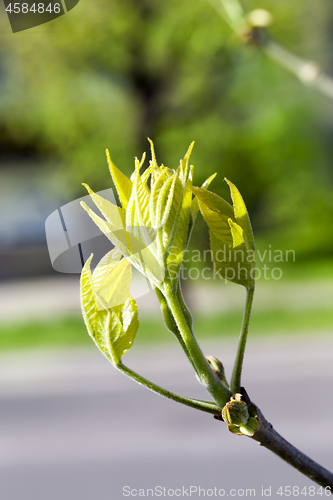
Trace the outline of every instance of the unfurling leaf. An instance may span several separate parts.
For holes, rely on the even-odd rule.
[[[144,154],[141,161],[135,158],[135,168],[130,180],[123,175],[111,161],[107,151],[107,155],[110,169],[123,209],[105,200],[85,185],[95,204],[103,215],[104,219],[99,216],[85,204],[81,203],[85,210],[100,229],[128,260],[136,268],[149,279],[153,286],[162,289],[164,280],[167,275],[174,287],[179,277],[179,272],[193,223],[192,206],[192,184],[193,166],[189,166],[189,159],[193,147],[192,143],[177,169],[172,170],[157,163],[153,144],[150,140],[152,159],[148,169],[141,175],[140,170],[146,156]],[[206,181],[205,186],[212,180],[213,176]],[[197,202],[194,206],[194,211],[198,211]]]
[[[120,252],[116,249],[112,249],[100,262],[92,275],[90,265],[92,258],[92,254],[83,268],[81,276],[81,303],[84,320],[88,331],[93,340],[106,357],[117,367],[123,355],[129,350],[133,343],[138,329],[138,316],[136,303],[129,291],[131,269],[129,263],[125,260],[120,261]]]

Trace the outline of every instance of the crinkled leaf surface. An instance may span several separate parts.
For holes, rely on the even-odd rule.
[[[122,256],[122,253],[116,248],[114,248],[106,254],[100,261],[96,267],[92,275],[95,288],[98,289],[102,286],[104,281],[113,270],[119,263]]]
[[[175,237],[167,259],[167,264],[172,281],[177,279],[178,272],[182,262],[185,249],[186,249],[191,210],[192,194],[192,183],[190,179],[188,179],[185,186],[185,190],[182,202],[178,225]]]
[[[169,216],[174,196],[175,184],[177,180],[177,174],[172,175],[174,176],[169,177],[160,190],[157,202],[156,213],[156,223],[157,227],[164,226]]]
[[[161,190],[167,178],[165,172],[164,168],[159,174],[154,182],[154,176],[152,173],[152,183],[150,201],[150,217],[153,225],[156,229],[159,225],[158,221],[157,206],[158,201]],[[155,176],[157,173],[155,171]]]
[[[164,279],[164,268],[154,254],[154,241],[156,234],[153,228],[135,225],[126,229],[124,226],[114,225],[98,216],[82,201],[81,206],[86,210],[89,215],[103,233],[139,271],[143,274],[156,286]],[[98,202],[101,206],[103,198],[99,197]],[[118,207],[114,207],[118,210],[124,210]],[[118,219],[116,222],[120,224]]]
[[[192,195],[191,192],[193,167],[189,168],[189,158],[195,142],[192,142],[187,152],[181,161],[176,173],[176,178],[173,187],[172,201],[170,205],[170,210],[163,229],[163,245],[165,249],[165,256],[168,257],[172,250],[179,256],[184,251],[189,231]]]
[[[189,167],[189,158],[193,147],[192,143],[176,171],[157,164],[153,143],[150,140],[152,158],[149,168],[140,176],[140,171],[145,155],[140,162],[135,158],[135,169],[130,180],[125,176],[113,165],[107,152],[110,169],[118,194],[124,208],[117,207],[95,193],[86,185],[93,200],[105,218],[104,220],[92,211],[86,204],[82,203],[83,207],[101,230],[129,261],[157,287],[163,282],[165,275],[165,265],[168,258],[174,263],[178,272],[182,261],[183,253],[187,244],[191,219],[192,193],[191,189],[192,183],[193,166]],[[100,293],[100,302],[104,304],[112,299],[109,289],[107,295],[103,288]],[[120,274],[122,264],[111,272]]]
[[[124,258],[119,264],[109,271],[102,283],[97,288],[94,281],[96,297],[96,300],[100,302],[102,308],[112,308],[121,304],[124,304],[130,296],[131,270],[131,265],[129,261]]]
[[[133,190],[134,204],[135,210],[139,225],[144,226],[151,226],[150,214],[149,212],[150,192],[146,184],[142,182],[140,174],[138,169],[137,169],[134,182]]]
[[[87,261],[82,271],[81,280],[81,302],[84,320],[90,335],[103,353],[116,367],[121,358],[129,349],[133,343],[138,327],[138,318],[137,309],[135,301],[132,297],[128,297],[125,303],[109,309],[100,309],[96,296],[94,280],[90,270],[91,256]],[[105,260],[96,274],[96,279],[99,285],[102,276],[108,274],[108,265]]]
[[[162,229],[163,229],[163,246],[165,250],[165,253],[167,256],[174,242],[179,224],[179,220],[181,216],[182,206],[185,188],[182,183],[178,175],[175,182],[173,196],[168,218]]]

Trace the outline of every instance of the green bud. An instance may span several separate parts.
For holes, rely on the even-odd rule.
[[[229,386],[225,377],[225,373],[224,368],[222,362],[217,359],[216,357],[209,355],[205,357],[208,363],[213,371],[227,388]]]
[[[260,425],[257,419],[256,410],[252,404],[247,405],[242,399],[242,394],[234,394],[222,410],[222,416],[224,421],[228,423],[228,427],[229,431],[235,434],[242,435],[253,436],[258,429]]]
[[[246,403],[242,401],[236,400],[230,400],[225,406],[222,411],[222,416],[225,421],[229,424],[234,424],[239,426],[242,425],[246,425],[250,417]]]

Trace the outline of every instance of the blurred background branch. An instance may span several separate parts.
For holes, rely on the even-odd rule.
[[[264,47],[264,51],[273,59],[281,65],[293,73],[304,83],[313,87],[329,98],[333,100],[333,79],[329,76],[322,72],[317,62],[304,60],[293,54],[278,44],[271,40],[268,40]]]
[[[245,43],[253,44],[262,49],[266,54],[283,67],[287,69],[297,77],[305,84],[311,86],[329,98],[333,100],[333,79],[322,71],[319,65],[313,61],[302,59],[275,41],[267,34],[266,29],[272,23],[273,19],[269,11],[261,9],[257,9],[246,14],[238,0],[208,0],[234,31],[238,38]]]

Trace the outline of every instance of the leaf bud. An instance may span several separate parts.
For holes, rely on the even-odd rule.
[[[230,399],[230,400],[225,406],[222,411],[223,420],[228,423],[228,427],[229,431],[235,434],[242,435],[253,436],[258,429],[260,425],[256,417],[256,408],[251,404],[247,405],[242,399],[242,394],[234,394]]]
[[[230,400],[225,406],[222,411],[222,416],[225,421],[229,424],[234,424],[238,426],[246,425],[250,417],[246,403],[242,401],[238,400]]]
[[[225,377],[225,374],[224,367],[221,361],[219,361],[216,357],[209,355],[205,356],[205,357],[212,370],[227,388],[229,386]]]

